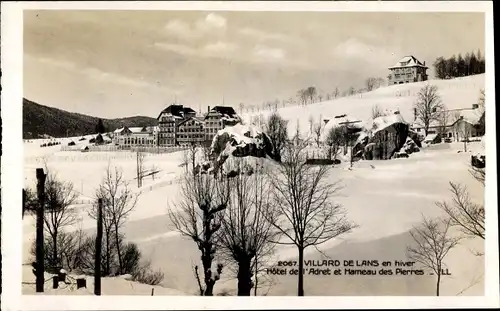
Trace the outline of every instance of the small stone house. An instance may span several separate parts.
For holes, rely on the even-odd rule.
[[[368,140],[368,144],[365,153],[365,158],[369,160],[374,159],[390,159],[394,153],[400,150],[406,141],[409,131],[409,125],[403,118],[397,110],[394,114],[379,117],[373,120],[370,139]]]

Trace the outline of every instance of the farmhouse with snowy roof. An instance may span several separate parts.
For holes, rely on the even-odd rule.
[[[388,77],[389,85],[398,84],[426,81],[428,78],[426,71],[429,68],[425,66],[425,60],[423,63],[411,55],[410,56],[406,56],[399,60],[398,63],[393,66],[388,68],[391,72]]]
[[[427,136],[434,137],[441,136],[435,140],[438,142],[442,139],[447,139],[455,141],[462,141],[466,139],[476,138],[484,135],[485,131],[484,120],[485,116],[484,111],[475,104],[472,108],[468,108],[447,110],[443,111],[441,116],[430,122],[427,134],[426,137],[424,126],[420,120],[415,120],[411,127],[419,136],[421,140],[430,140]]]

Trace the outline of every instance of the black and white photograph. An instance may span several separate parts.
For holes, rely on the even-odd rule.
[[[271,10],[224,4],[130,8],[121,1],[101,8],[42,5],[22,9],[19,53],[21,97],[1,102],[4,136],[10,125],[7,105],[19,118],[18,159],[18,182],[7,192],[8,177],[2,174],[2,205],[18,220],[16,238],[19,274],[20,300],[24,297],[83,296],[131,296],[135,297],[208,296],[238,296],[423,297],[491,297],[494,288],[498,305],[498,237],[496,195],[496,160],[492,6],[480,1],[460,9],[417,10],[391,9],[388,2],[378,1],[381,9],[364,10],[361,2],[344,10],[333,1],[329,10],[275,4]],[[4,61],[4,15],[2,11],[2,68]],[[7,229],[2,225],[2,254]],[[9,205],[6,195],[17,198]],[[2,159],[2,170],[10,164]]]

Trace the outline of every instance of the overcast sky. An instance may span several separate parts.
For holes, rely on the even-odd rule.
[[[300,88],[315,86],[321,92],[331,92],[338,86],[341,92],[351,86],[361,88],[368,76],[385,77],[389,74],[387,68],[406,55],[413,55],[430,66],[436,58],[480,49],[484,52],[484,13],[358,13],[336,12],[234,12],[178,11],[24,11],[24,96],[38,103],[74,112],[109,118],[142,115],[156,117],[159,111],[174,101],[205,111],[208,106],[221,105],[223,96],[226,104],[238,109],[239,103],[256,104],[277,99],[287,99],[295,95]]]

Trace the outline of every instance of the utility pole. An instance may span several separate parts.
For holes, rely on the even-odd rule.
[[[94,270],[94,294],[100,296],[101,294],[101,262],[102,240],[103,231],[102,214],[102,198],[98,198],[98,210],[97,225],[96,248],[95,257]]]
[[[45,191],[45,185],[46,175],[43,170],[43,168],[36,168],[37,187],[37,191],[39,203],[36,213],[36,292],[44,292],[44,239],[43,235],[44,227],[43,229],[44,220],[43,215],[44,217]]]

